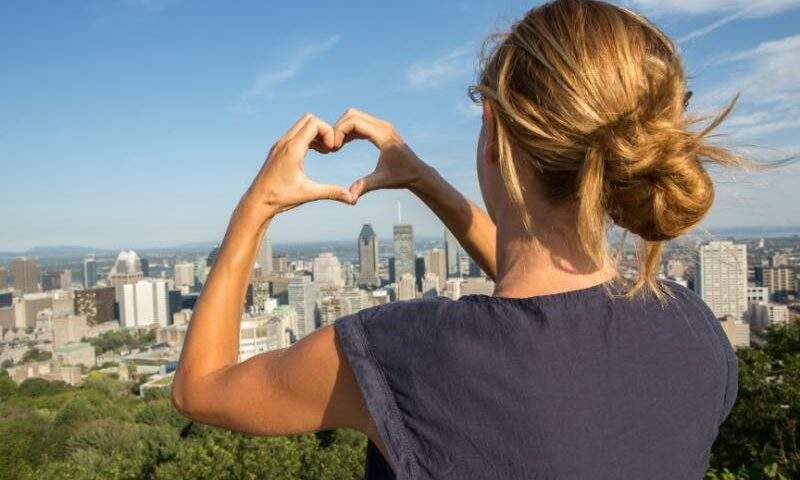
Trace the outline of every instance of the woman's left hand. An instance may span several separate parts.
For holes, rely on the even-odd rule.
[[[267,221],[277,214],[307,202],[323,199],[335,200],[352,205],[356,201],[349,189],[338,185],[317,183],[308,178],[304,170],[304,159],[309,147],[321,153],[328,153],[336,150],[334,131],[330,125],[311,114],[305,114],[273,145],[264,164],[240,203],[256,214],[263,221]]]

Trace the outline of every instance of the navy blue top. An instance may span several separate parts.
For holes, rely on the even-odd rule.
[[[334,328],[396,471],[392,470],[372,442],[367,445],[366,478],[407,480],[438,479],[702,479],[708,466],[710,449],[738,394],[736,356],[717,319],[693,292],[670,282],[674,298],[662,303],[651,295],[631,299],[610,295],[603,285],[575,291],[521,299],[469,295],[455,301],[440,297],[385,304],[339,319]]]

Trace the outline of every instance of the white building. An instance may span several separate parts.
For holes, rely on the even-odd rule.
[[[445,290],[445,296],[453,300],[458,300],[461,296],[461,286],[462,280],[459,278],[451,278],[447,280]]]
[[[770,296],[769,288],[765,287],[749,286],[747,288],[747,297],[748,303],[759,302],[769,302]]]
[[[164,327],[172,323],[169,314],[169,304],[168,283],[164,280],[141,280],[133,284],[126,284],[119,287],[120,295],[120,323],[123,328],[139,328],[157,325]]]
[[[81,315],[69,315],[67,316],[56,317],[52,319],[52,339],[53,343],[56,348],[72,342],[79,342],[82,338],[90,336],[89,329],[85,316]]]
[[[190,288],[194,286],[195,282],[195,265],[192,263],[179,263],[174,265],[174,278],[175,288],[180,289],[186,287]]]
[[[750,344],[750,324],[742,320],[731,315],[725,315],[719,319],[721,326],[732,346],[736,348],[743,347],[748,347]]]
[[[239,360],[243,361],[263,352],[286,348],[290,345],[297,322],[296,312],[291,307],[283,305],[277,308],[271,313],[267,315],[260,315],[256,317],[247,317],[242,320],[240,330],[239,353]]]
[[[295,332],[297,338],[299,339],[312,332],[316,327],[316,305],[317,289],[315,284],[308,275],[302,275],[300,276],[295,276],[289,283],[287,288],[289,305],[294,309],[297,315],[297,328]]]
[[[313,266],[313,277],[316,287],[321,290],[330,289],[336,289],[344,286],[344,281],[341,269],[341,265],[337,257],[330,252],[324,252],[314,259]]]
[[[748,308],[747,299],[748,288],[747,281],[747,255],[746,244],[736,244],[730,241],[713,241],[699,247],[699,261],[695,276],[695,287],[696,291],[706,303],[718,319],[730,314],[737,319],[741,319]]]
[[[409,273],[403,273],[400,277],[397,282],[397,300],[408,300],[412,299],[416,297],[416,289],[415,280],[414,276]]]

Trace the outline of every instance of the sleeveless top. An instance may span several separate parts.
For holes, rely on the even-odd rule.
[[[469,295],[454,301],[443,297],[389,303],[340,318],[335,324],[338,341],[355,375],[369,411],[386,446],[391,464],[370,441],[367,445],[366,479],[426,480],[431,479],[702,479],[708,466],[710,450],[720,425],[732,409],[737,391],[737,358],[720,324],[700,298],[681,285],[664,282],[673,294],[663,302],[651,295],[626,298],[609,294],[608,285],[522,299]]]

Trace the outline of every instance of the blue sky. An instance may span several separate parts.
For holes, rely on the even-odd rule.
[[[480,200],[474,169],[474,153],[480,118],[466,96],[482,40],[537,4],[529,2],[210,2],[144,0],[70,2],[6,1],[0,7],[0,251],[48,245],[82,245],[113,248],[148,247],[220,239],[231,211],[277,137],[303,112],[310,111],[331,122],[350,105],[391,120],[417,153],[472,199]],[[719,108],[738,90],[744,96],[721,141],[761,160],[800,152],[800,1],[633,0],[626,4],[648,15],[680,43],[694,92],[693,108],[702,112]],[[371,222],[380,237],[389,237],[398,201],[402,201],[404,217],[420,235],[440,235],[441,225],[414,196],[402,191],[387,191],[366,195],[356,207],[327,203],[309,204],[276,219],[270,233],[277,242],[356,238],[362,223]],[[719,173],[718,201],[704,226],[715,227],[800,224],[800,170],[796,164],[768,173]],[[363,143],[329,156],[310,155],[306,169],[314,179],[346,185],[372,168],[377,154]]]

